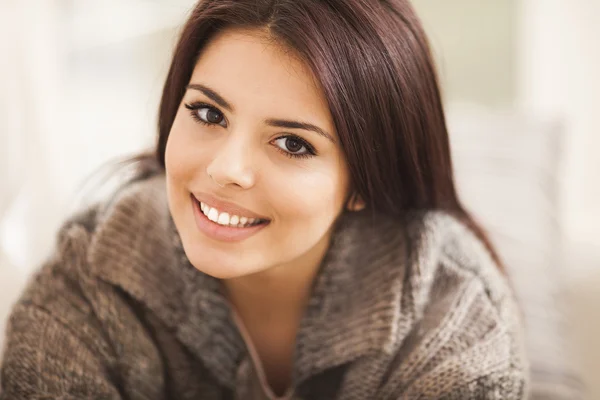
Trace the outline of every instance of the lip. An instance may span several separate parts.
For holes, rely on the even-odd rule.
[[[245,228],[231,227],[220,225],[208,219],[208,217],[201,211],[199,201],[191,194],[190,199],[194,211],[194,219],[199,230],[208,237],[215,240],[225,242],[238,242],[246,239],[254,235],[270,224],[268,222]]]
[[[264,216],[262,216],[238,205],[221,200],[215,197],[208,194],[202,193],[193,193],[192,196],[198,201],[207,204],[212,207],[216,208],[220,212],[226,212],[230,215],[237,215],[241,217],[260,219],[269,221],[270,219]]]

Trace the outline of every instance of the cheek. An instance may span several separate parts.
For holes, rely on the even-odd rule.
[[[193,182],[205,169],[206,163],[205,157],[208,153],[202,149],[207,147],[200,140],[200,136],[195,123],[188,120],[184,114],[183,116],[181,110],[174,122],[167,141],[165,152],[165,167],[167,176],[173,183],[177,182],[181,184]]]
[[[186,125],[185,121],[180,121],[181,115],[178,115],[171,130],[166,144],[165,155],[165,163],[167,190],[167,194],[172,213],[175,219],[181,222],[181,218],[188,213],[190,209],[189,190],[192,184],[198,177],[199,171],[203,171],[202,166],[202,155],[198,153],[198,148],[197,144],[193,143],[193,135],[190,134],[190,127]]]
[[[165,164],[166,172],[169,178],[175,181],[185,180],[186,171],[190,169],[186,161],[190,158],[186,153],[186,143],[185,131],[180,120],[180,115],[178,115],[174,122],[167,141],[165,152]]]
[[[338,166],[328,165],[321,165],[307,169],[303,169],[283,177],[279,177],[279,188],[276,192],[276,203],[281,218],[287,220],[293,220],[298,223],[315,225],[327,229],[342,210],[347,188],[346,172]]]

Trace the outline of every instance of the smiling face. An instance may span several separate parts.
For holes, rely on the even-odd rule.
[[[229,30],[220,33],[203,49],[175,118],[167,143],[165,158],[169,207],[189,259],[196,268],[217,278],[234,278],[273,268],[319,262],[327,249],[333,224],[343,209],[349,188],[348,171],[325,98],[307,66],[289,51],[282,48],[261,30]]]

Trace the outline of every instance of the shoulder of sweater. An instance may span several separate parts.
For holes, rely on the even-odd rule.
[[[49,310],[60,310],[65,308],[65,301],[81,311],[82,315],[86,314],[87,305],[82,289],[88,284],[95,285],[86,278],[92,279],[90,265],[90,256],[99,242],[104,242],[110,233],[106,228],[121,223],[119,216],[132,209],[147,210],[149,204],[154,204],[153,198],[160,189],[160,177],[142,180],[132,181],[115,192],[107,199],[83,207],[66,219],[59,229],[56,238],[54,248],[49,256],[31,277],[18,302],[22,305],[31,305]],[[130,232],[135,232],[136,226],[129,226]],[[140,219],[133,215],[133,220]]]
[[[131,210],[151,210],[157,212],[161,211],[161,201],[166,201],[163,186],[164,176],[159,174],[145,179],[133,180],[120,187],[106,198],[84,206],[71,214],[61,225],[56,236],[55,247],[46,265],[50,264],[54,268],[65,269],[67,273],[76,272],[71,270],[72,265],[83,263],[91,246],[93,246],[97,236],[104,235],[104,226],[114,224],[120,215]],[[80,262],[73,263],[73,258]],[[131,215],[135,219],[136,215]],[[68,260],[72,262],[63,262]]]
[[[403,310],[398,321],[396,348],[388,368],[389,379],[382,391],[397,394],[388,398],[409,398],[423,392],[424,386],[441,395],[426,398],[465,398],[460,394],[443,397],[440,393],[477,393],[469,382],[477,382],[477,388],[490,382],[501,382],[521,394],[528,383],[528,362],[524,345],[524,330],[516,299],[506,278],[499,269],[482,241],[465,225],[455,217],[443,211],[424,211],[412,215],[407,221],[405,230],[408,252],[405,274],[403,278],[399,310]],[[511,395],[505,398],[522,398]],[[495,385],[491,390],[498,392]],[[411,379],[414,385],[407,384]],[[443,380],[452,377],[450,381]]]
[[[161,201],[165,200],[164,175],[157,174],[143,179],[134,179],[119,187],[107,197],[101,200],[83,207],[75,212],[64,222],[59,231],[58,238],[59,242],[72,236],[69,231],[82,229],[90,235],[95,235],[104,224],[109,223],[123,210],[152,209],[157,212],[164,203]]]
[[[431,291],[437,279],[445,279],[449,275],[453,276],[457,285],[473,282],[480,285],[486,297],[498,311],[508,303],[515,306],[516,301],[507,277],[500,270],[482,241],[465,225],[455,217],[444,211],[428,211],[419,214],[419,218],[412,218],[407,230],[411,243],[412,252],[409,275],[415,294],[415,306],[417,310],[423,310],[432,295]]]

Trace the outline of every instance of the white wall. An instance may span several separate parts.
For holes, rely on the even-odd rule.
[[[480,0],[415,0],[413,3],[425,26],[436,57],[442,83],[443,94],[448,102],[469,102],[492,107],[508,107],[514,102],[516,91],[516,75],[515,50],[517,0],[484,1]]]
[[[11,0],[0,3],[1,25],[0,49],[6,57],[0,65],[0,88],[8,88],[0,94],[0,127],[8,126],[0,134],[0,153],[9,153],[0,166],[0,176],[3,180],[0,190],[0,250],[11,265],[28,270],[35,268],[47,255],[54,242],[54,233],[66,215],[72,212],[73,199],[85,180],[104,163],[119,156],[130,155],[150,147],[154,142],[158,102],[176,33],[190,6],[190,1],[150,2],[137,0],[68,2],[57,0]]]
[[[600,246],[600,156],[600,84],[600,27],[598,23],[600,16],[600,1],[594,0],[522,0],[521,7],[519,54],[519,84],[518,101],[520,106],[539,114],[551,114],[561,116],[565,122],[566,133],[565,148],[566,156],[563,197],[564,224],[570,240]]]
[[[545,118],[561,119],[565,126],[565,133],[563,174],[560,178],[564,184],[562,192],[562,220],[567,236],[574,242],[583,242],[600,246],[600,157],[596,156],[600,149],[600,72],[600,29],[597,22],[600,18],[600,0],[520,0],[492,1],[470,0],[414,0],[414,5],[423,20],[436,54],[446,100],[450,103],[473,103],[493,108],[518,108]]]
[[[564,151],[565,155],[562,183],[562,220],[566,236],[563,271],[569,314],[574,342],[582,367],[582,373],[588,387],[590,399],[600,398],[600,296],[597,289],[600,284],[600,156],[600,50],[600,27],[598,23],[600,16],[600,0],[521,0],[520,13],[518,51],[519,55],[517,100],[520,107],[541,115],[556,115],[563,119],[565,127]]]

